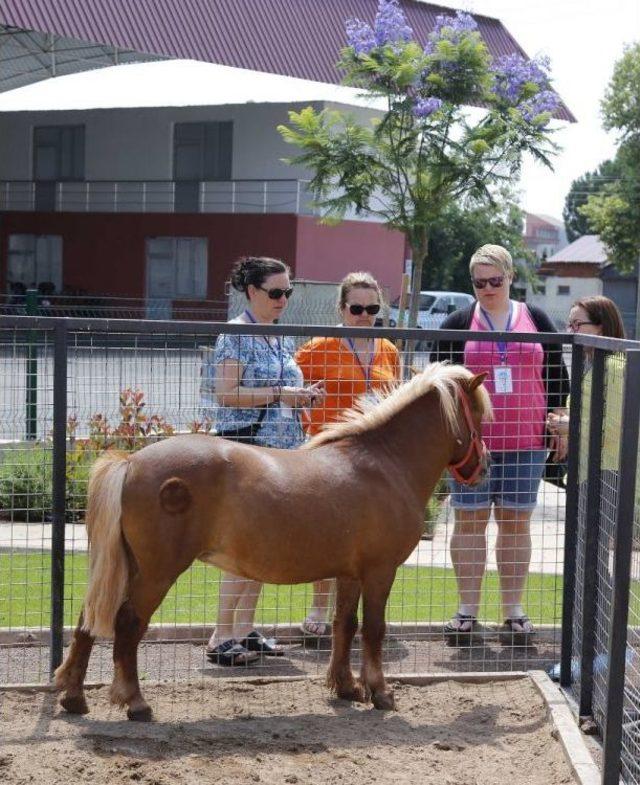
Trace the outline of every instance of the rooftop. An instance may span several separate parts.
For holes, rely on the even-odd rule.
[[[606,250],[598,235],[584,235],[576,240],[547,259],[545,264],[556,263],[589,263],[603,265],[607,263],[608,257]]]

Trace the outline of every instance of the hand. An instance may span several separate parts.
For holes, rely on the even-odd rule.
[[[565,435],[557,434],[552,436],[551,442],[552,460],[557,463],[565,461],[568,454],[568,439]]]
[[[302,387],[286,386],[281,388],[280,400],[286,406],[293,408],[303,408],[312,405],[317,397],[324,394],[324,388],[317,385],[323,385],[322,381],[308,387]]]
[[[567,415],[554,412],[550,412],[547,417],[546,425],[548,430],[552,435],[567,436],[569,431],[569,418]]]
[[[320,402],[326,395],[325,383],[323,379],[307,387],[307,390],[310,396],[310,401],[309,405],[313,406]]]

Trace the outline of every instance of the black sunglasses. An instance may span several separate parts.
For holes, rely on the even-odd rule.
[[[500,288],[503,284],[504,280],[504,276],[497,276],[495,277],[491,277],[487,279],[476,279],[472,278],[472,283],[475,288],[481,290],[485,288],[488,283],[492,288]]]
[[[274,300],[279,300],[284,296],[289,299],[293,291],[293,286],[286,289],[277,288],[267,289],[261,287],[257,287],[267,293],[269,299]]]
[[[367,314],[372,316],[378,314],[380,310],[380,304],[373,304],[365,306],[358,304],[350,304],[348,306],[349,310],[352,315],[362,315],[365,310]]]

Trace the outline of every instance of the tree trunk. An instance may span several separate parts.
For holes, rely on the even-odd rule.
[[[408,327],[416,327],[419,308],[423,266],[428,254],[428,243],[426,230],[415,244],[411,243],[412,255],[412,275],[411,292],[409,304],[409,314]]]

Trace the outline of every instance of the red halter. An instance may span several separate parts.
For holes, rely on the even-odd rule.
[[[460,388],[458,388],[464,414],[465,418],[470,434],[470,440],[468,448],[465,455],[462,460],[454,464],[449,464],[448,467],[454,479],[461,484],[466,485],[471,485],[476,481],[484,466],[487,449],[474,424],[467,394]],[[466,478],[458,471],[462,468],[473,458],[474,451],[477,456],[478,462],[470,477]]]

